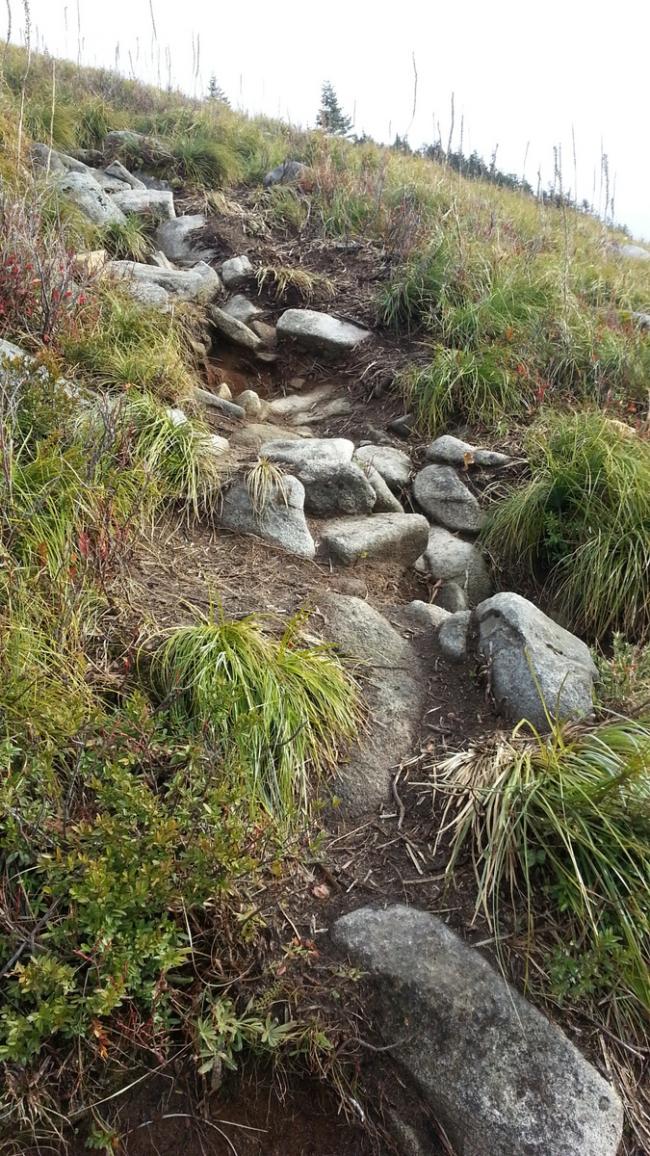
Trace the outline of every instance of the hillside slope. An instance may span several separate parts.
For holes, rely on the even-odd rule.
[[[220,101],[195,102],[118,78],[8,49],[3,60],[0,293],[2,509],[0,887],[0,1137],[7,1153],[83,1150],[253,1153],[463,1152],[471,1136],[513,1155],[531,1134],[538,1151],[615,1153],[620,1138],[619,1093],[627,1116],[620,1152],[650,1152],[647,1083],[650,917],[650,650],[650,254],[571,205],[468,180],[441,162],[237,115]],[[422,1077],[417,1055],[442,1053],[460,1033],[440,1027],[407,954],[391,982],[414,994],[404,1013],[417,1042],[396,1032],[379,940],[342,954],[343,916],[397,903],[417,930],[421,911],[439,917],[488,956],[496,1004],[515,1007],[499,972],[548,1013],[552,1028],[527,1009],[539,1038],[517,1095],[504,1074],[517,1031],[504,1012],[491,1045],[502,1060],[483,1098],[465,1100],[469,1053],[449,1053],[443,1097]],[[460,1002],[480,1016],[477,949],[460,945]],[[509,1095],[534,1107],[512,1109],[504,1132],[502,1104]],[[571,1076],[583,1090],[565,1105],[559,1089]]]

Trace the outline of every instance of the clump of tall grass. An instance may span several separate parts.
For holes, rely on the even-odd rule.
[[[444,238],[438,237],[428,245],[424,251],[415,255],[396,271],[380,292],[377,304],[380,323],[395,330],[405,329],[409,331],[425,324],[431,326],[439,315],[443,292],[449,278],[450,258],[449,245]]]
[[[116,286],[102,286],[95,308],[84,318],[84,326],[60,343],[63,357],[70,368],[80,370],[101,386],[134,385],[167,401],[181,401],[194,391],[194,383],[186,359],[186,338],[192,311],[178,306],[172,315],[142,307]]]
[[[603,639],[609,631],[619,629],[632,638],[643,639],[650,637],[650,446],[646,438],[597,410],[575,413],[545,413],[528,438],[530,479],[492,507],[484,538],[497,557],[536,580],[572,629],[583,631],[597,639]]]
[[[132,465],[142,468],[152,484],[158,500],[179,502],[197,517],[210,510],[220,489],[224,474],[223,462],[211,444],[211,435],[207,426],[196,420],[191,420],[179,411],[170,410],[161,405],[153,395],[129,390],[118,403],[113,418],[115,425],[115,447],[118,457],[124,448]]]
[[[530,389],[524,372],[514,363],[511,351],[496,345],[489,345],[478,351],[440,346],[434,347],[431,361],[423,366],[414,366],[399,375],[398,384],[404,393],[409,405],[414,409],[419,427],[433,435],[444,431],[453,420],[466,421],[476,425],[496,426],[506,418],[516,417],[524,413],[530,400]]]
[[[99,240],[112,258],[144,262],[151,250],[151,245],[147,232],[146,224],[141,217],[131,213],[124,221],[112,221],[101,230]]]
[[[180,717],[210,731],[224,761],[225,773],[230,775],[252,807],[261,806],[290,819],[308,808],[310,787],[324,771],[335,767],[339,743],[354,736],[358,720],[356,686],[330,648],[306,643],[300,635],[301,618],[294,619],[278,640],[264,630],[259,619],[253,616],[238,621],[206,619],[172,631],[154,653],[150,669],[151,682],[159,695]]]
[[[528,931],[530,948],[535,934],[550,917],[565,929],[564,943],[573,942],[578,965],[582,953],[602,954],[604,990],[598,988],[597,977],[592,977],[598,1002],[606,996],[620,1022],[642,1026],[650,1009],[650,981],[647,966],[650,949],[650,724],[646,721],[617,719],[592,727],[555,725],[549,737],[526,737],[520,733],[496,735],[434,765],[433,793],[444,805],[439,841],[449,841],[448,875],[452,876],[463,854],[470,853],[478,888],[477,903],[499,935],[501,904],[506,897],[522,917]],[[608,952],[615,956],[619,974],[615,992],[609,985]]]
[[[267,266],[260,267],[257,274],[257,280],[260,291],[266,288],[277,300],[283,300],[293,295],[299,300],[310,303],[316,298],[330,300],[335,296],[335,286],[331,279],[322,274],[298,267],[286,266]]]
[[[205,132],[179,139],[171,148],[173,170],[179,178],[189,183],[210,188],[217,188],[234,183],[242,177],[243,165],[236,151],[225,141],[216,139]]]

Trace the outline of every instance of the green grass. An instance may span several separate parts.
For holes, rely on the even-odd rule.
[[[124,222],[116,221],[111,222],[101,230],[99,239],[101,244],[112,258],[144,262],[151,251],[151,244],[147,231],[146,224],[141,217],[131,213]]]
[[[119,461],[125,451],[132,467],[141,468],[150,480],[158,502],[172,501],[181,504],[196,517],[211,512],[224,476],[224,464],[219,455],[213,451],[209,428],[195,419],[180,420],[180,416],[164,407],[150,394],[128,391],[113,409],[111,419],[115,425],[115,442],[113,451]]]
[[[335,766],[339,743],[354,736],[357,723],[357,700],[354,684],[330,649],[304,643],[299,635],[300,620],[292,621],[280,640],[265,632],[259,619],[253,616],[235,622],[206,620],[172,631],[154,653],[150,670],[152,684],[163,701],[171,704],[179,716],[211,731],[229,775],[244,785],[245,794],[253,806],[262,806],[293,821],[307,810],[311,791],[321,774]]]
[[[463,855],[470,852],[477,883],[477,908],[483,911],[498,935],[503,902],[507,897],[520,915],[532,949],[535,933],[542,933],[545,920],[555,921],[563,930],[561,937],[579,967],[581,954],[602,955],[602,983],[592,974],[594,1000],[607,1002],[624,1039],[628,1028],[644,1035],[650,1010],[650,985],[647,962],[650,951],[650,723],[618,719],[592,728],[555,726],[549,738],[499,735],[439,762],[434,769],[434,794],[445,805],[439,840],[450,840],[447,874],[452,876]],[[615,961],[617,984],[612,988],[608,955]]]
[[[433,351],[431,362],[424,366],[411,368],[400,375],[398,383],[405,396],[407,403],[414,411],[420,428],[432,435],[444,432],[452,422],[467,421],[473,425],[497,426],[507,418],[516,419],[524,414],[530,402],[530,385],[514,363],[511,352],[498,346],[489,346],[480,352],[436,346]]]
[[[537,583],[571,628],[604,642],[609,631],[619,630],[638,640],[650,637],[650,446],[644,436],[596,411],[562,414],[546,412],[528,438],[530,478],[493,507],[484,536],[486,543],[502,563]]]
[[[179,403],[192,394],[194,383],[186,351],[186,334],[190,329],[192,314],[190,307],[178,307],[173,316],[151,309],[145,309],[117,287],[102,287],[96,304],[89,308],[83,323],[76,332],[62,342],[62,355],[69,368],[100,386],[117,386],[132,385],[154,394],[162,400]]]

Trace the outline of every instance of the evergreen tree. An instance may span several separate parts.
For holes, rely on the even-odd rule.
[[[352,119],[344,115],[331,82],[325,82],[322,87],[321,94],[321,106],[318,112],[316,120],[317,126],[321,128],[328,133],[341,136],[345,136],[349,133],[352,126]]]
[[[210,79],[208,87],[207,99],[210,101],[224,104],[230,107],[230,103],[224,91],[218,83],[216,76],[213,74]]]

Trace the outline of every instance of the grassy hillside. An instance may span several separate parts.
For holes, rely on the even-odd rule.
[[[4,369],[0,398],[0,763],[0,1068],[0,1152],[63,1146],[75,1128],[94,1149],[115,1150],[110,1115],[96,1106],[142,1070],[190,1057],[202,1075],[236,1068],[244,1056],[329,1079],[349,1109],[353,1068],[347,1048],[353,1029],[319,1000],[351,979],[324,966],[317,993],[302,989],[292,968],[313,950],[300,941],[273,959],[261,907],[283,902],[297,864],[312,859],[313,795],[363,721],[356,681],[334,652],[312,637],[302,616],[282,625],[262,613],[231,623],[218,606],[182,609],[173,627],[135,617],[125,594],[133,551],[163,516],[187,524],[208,515],[225,477],[207,448],[210,431],[198,415],[178,426],[166,407],[187,402],[202,372],[203,318],[195,307],[178,306],[168,315],[142,309],[117,288],[84,271],[75,254],[101,247],[118,257],[143,258],[151,249],[151,229],[143,223],[97,230],[31,174],[29,144],[39,140],[65,151],[100,149],[109,130],[128,128],[148,136],[122,158],[168,179],[192,203],[282,241],[296,257],[261,270],[260,285],[279,300],[340,304],[325,271],[298,256],[317,242],[361,241],[376,271],[371,294],[358,292],[358,314],[378,328],[385,356],[381,384],[413,414],[421,437],[452,431],[508,448],[522,461],[513,483],[496,486],[484,536],[506,588],[517,582],[588,640],[602,664],[602,709],[630,716],[621,730],[575,742],[559,732],[540,752],[508,748],[509,767],[551,767],[553,780],[534,817],[555,867],[543,904],[558,913],[558,949],[538,986],[562,1005],[586,1008],[615,1038],[624,1030],[643,1053],[650,1000],[644,960],[650,929],[643,851],[650,843],[647,716],[650,693],[650,334],[634,314],[650,313],[650,261],[627,260],[614,247],[624,236],[568,206],[464,178],[440,162],[235,113],[221,102],[197,102],[117,77],[25,54],[11,47],[4,53],[0,91],[0,336],[33,353],[34,362]],[[575,823],[608,835],[611,871],[605,889],[602,856],[590,857],[586,884],[557,852],[562,773],[571,762]],[[508,815],[502,825],[509,887],[531,896],[528,847],[508,848]],[[308,165],[299,185],[262,189],[263,174],[289,157]],[[608,812],[596,798],[613,766],[624,785]],[[562,955],[562,942],[598,907],[588,933]],[[585,806],[585,764],[599,779]],[[266,969],[264,982],[238,986],[240,977]],[[635,811],[634,841],[623,838],[629,808]],[[620,914],[632,894],[635,920]]]

